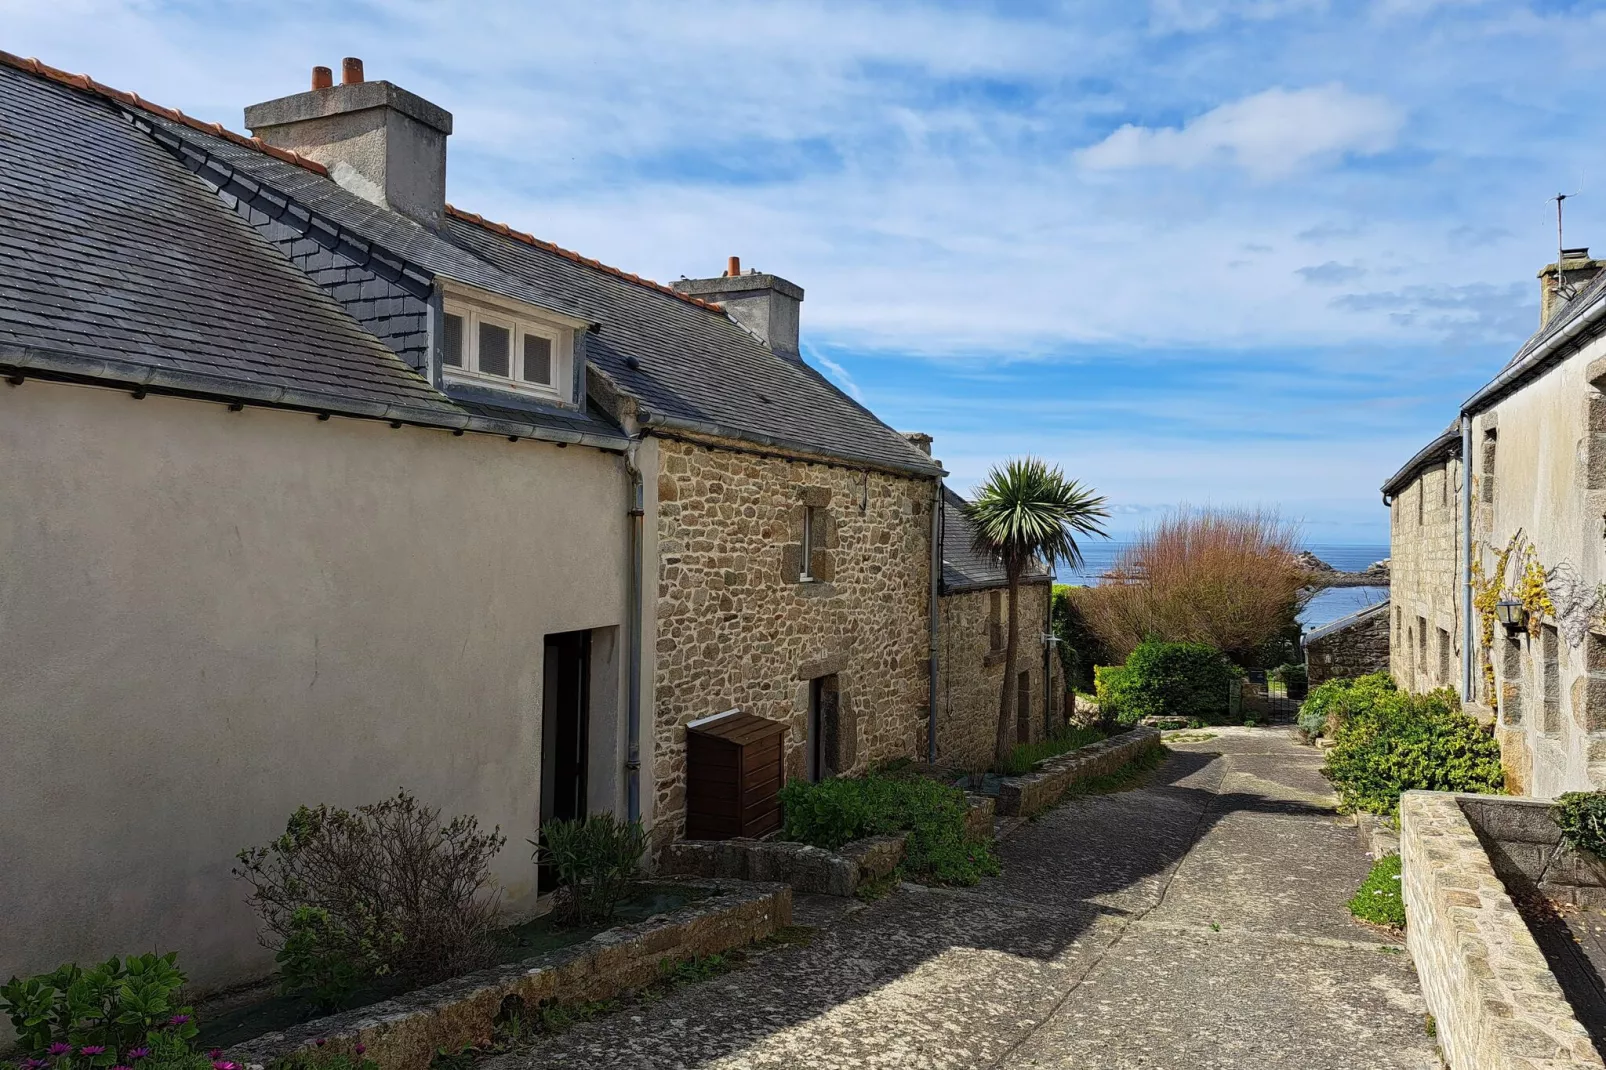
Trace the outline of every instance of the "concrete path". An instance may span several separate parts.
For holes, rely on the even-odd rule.
[[[772,952],[744,970],[676,991],[660,1002],[595,1020],[531,1048],[491,1060],[494,1070],[570,1067],[670,1068],[1037,1067],[1273,1070],[1428,1070],[1438,1065],[1414,971],[1400,943],[1351,921],[1343,906],[1369,868],[1352,827],[1337,820],[1316,752],[1293,743],[1288,728],[1232,729],[1206,741],[1175,745],[1167,763],[1139,790],[1072,801],[1022,828],[999,846],[1005,874],[972,889],[924,890],[910,886],[867,908],[837,900],[800,902],[799,920],[822,924],[810,945]]]

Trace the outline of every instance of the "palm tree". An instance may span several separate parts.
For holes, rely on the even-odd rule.
[[[1108,537],[1099,522],[1108,517],[1105,498],[1064,475],[1061,469],[1034,457],[1013,459],[990,472],[986,481],[976,489],[962,510],[974,527],[973,550],[997,561],[1006,571],[1009,601],[1005,664],[996,739],[996,757],[1000,765],[1009,759],[1012,748],[1009,718],[1018,647],[1018,594],[1020,577],[1029,564],[1039,559],[1051,567],[1061,561],[1078,568],[1083,560],[1076,534]]]

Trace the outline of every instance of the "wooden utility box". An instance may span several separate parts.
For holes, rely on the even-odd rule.
[[[743,712],[736,712],[687,727],[687,812],[686,835],[687,839],[720,840],[738,837],[760,837],[780,828],[782,823],[778,793],[784,781],[784,745],[788,725]]]

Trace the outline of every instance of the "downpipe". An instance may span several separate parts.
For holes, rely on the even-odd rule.
[[[1474,698],[1474,650],[1472,567],[1472,521],[1471,517],[1472,495],[1472,418],[1464,412],[1461,417],[1461,524],[1462,636],[1462,697],[1464,702],[1472,702]]]
[[[943,530],[943,480],[935,479],[931,525],[930,578],[928,637],[928,732],[927,763],[934,766],[938,756],[937,733],[937,707],[939,684],[939,607]]]
[[[641,819],[640,788],[640,709],[641,700],[643,535],[644,497],[642,474],[637,464],[638,438],[633,438],[627,448],[626,463],[630,482],[629,537],[630,575],[628,608],[629,618],[629,659],[627,669],[627,755],[625,764],[627,800],[627,821],[634,822]]]

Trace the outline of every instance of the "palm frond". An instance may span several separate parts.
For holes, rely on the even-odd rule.
[[[1062,561],[1076,568],[1083,562],[1077,535],[1107,537],[1101,522],[1108,517],[1105,498],[1063,474],[1061,469],[1034,457],[1015,458],[992,470],[962,509],[975,528],[973,551],[998,561],[1016,574],[1035,558],[1051,566]]]

